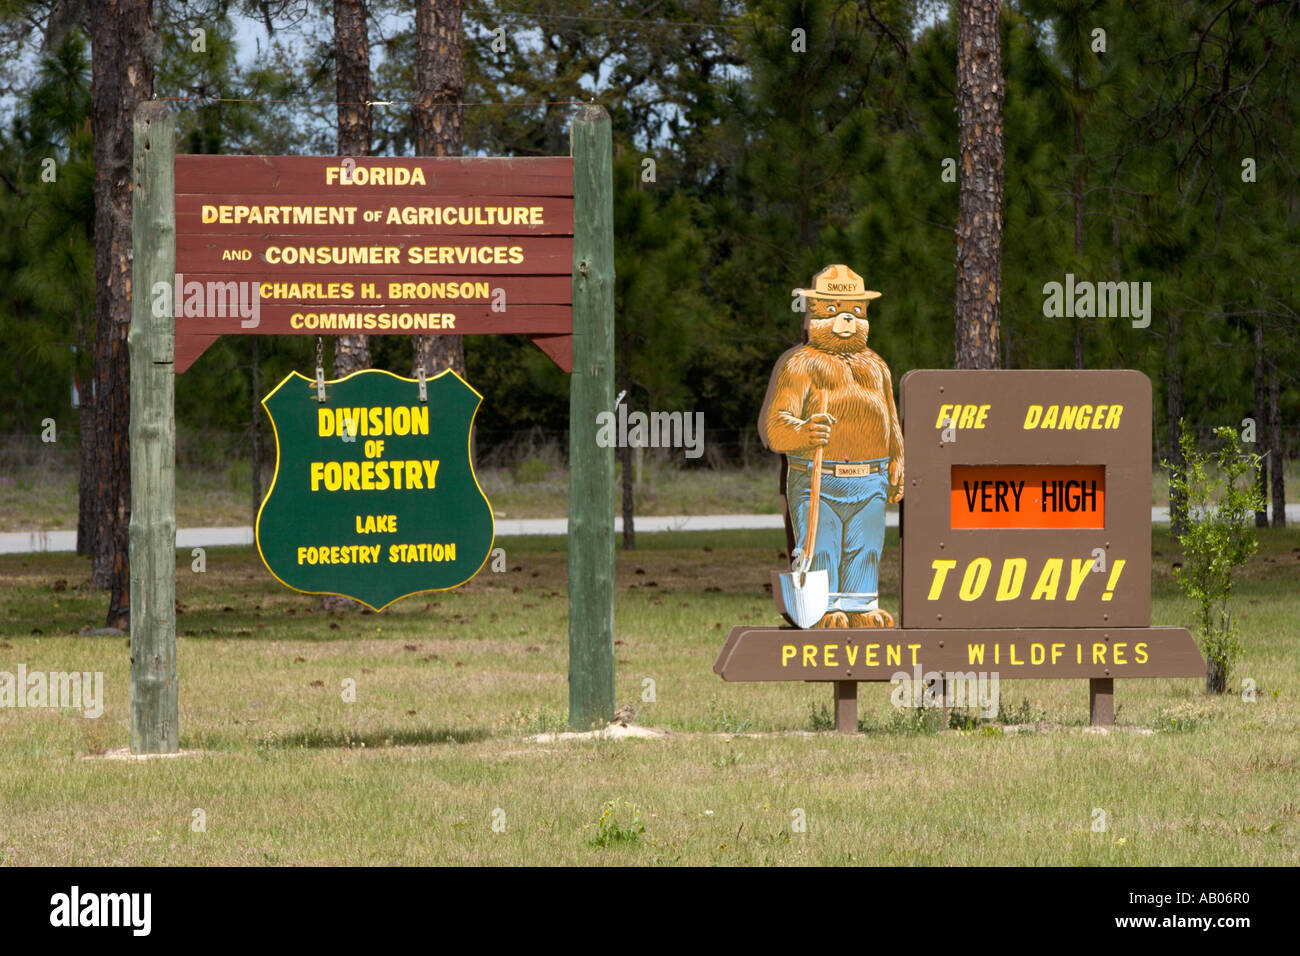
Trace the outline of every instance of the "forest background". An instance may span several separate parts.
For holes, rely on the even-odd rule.
[[[567,155],[572,102],[595,99],[612,114],[615,146],[617,380],[633,409],[703,412],[706,455],[679,467],[713,468],[762,460],[755,424],[773,362],[802,336],[791,293],[828,262],[847,262],[884,296],[871,305],[871,346],[888,360],[896,381],[910,368],[953,366],[954,232],[958,203],[955,6],[930,2],[556,0],[464,3],[464,154],[514,156]],[[1296,193],[1298,4],[1285,2],[1141,3],[1011,0],[1002,4],[1005,172],[1000,345],[1003,368],[1139,368],[1153,379],[1156,414],[1153,462],[1168,454],[1172,426],[1183,416],[1200,433],[1253,418],[1258,452],[1284,458],[1297,450],[1300,212]],[[69,396],[91,381],[95,307],[90,50],[83,4],[5,0],[0,6],[0,111],[0,338],[7,368],[0,422],[9,449],[37,448],[45,419],[56,419],[64,449],[75,445],[81,422]],[[180,152],[248,154],[335,153],[335,55],[328,2],[157,2],[153,19],[163,47],[153,84],[156,97],[176,97]],[[175,383],[182,458],[196,445],[246,457],[262,394],[292,369],[310,370],[315,338],[225,336]],[[486,398],[476,425],[479,456],[512,457],[567,435],[568,379],[522,336],[466,339],[467,378]],[[367,3],[374,100],[372,154],[412,155],[415,25],[404,3]],[[1151,283],[1150,326],[1135,327],[1132,318],[1050,316],[1045,285],[1070,275],[1093,282]],[[372,337],[373,366],[410,374],[411,346],[402,336]]]

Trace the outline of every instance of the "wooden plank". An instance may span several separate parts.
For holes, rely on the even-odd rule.
[[[1089,680],[1090,714],[1090,725],[1095,726],[1113,726],[1115,713],[1114,702],[1114,678],[1094,678]]]
[[[404,273],[399,277],[355,274],[294,274],[291,278],[254,276],[240,281],[221,273],[182,272],[182,315],[191,292],[206,293],[210,283],[245,281],[258,283],[260,304],[263,308],[275,304],[365,304],[369,306],[396,304],[448,305],[458,303],[490,303],[502,297],[506,308],[522,305],[571,305],[572,282],[570,274],[548,276],[469,276],[458,274]],[[375,285],[376,297],[367,299],[361,297],[363,282]]]
[[[567,197],[487,196],[412,197],[408,194],[379,194],[369,189],[365,194],[334,197],[326,204],[317,196],[287,196],[274,194],[196,193],[176,196],[176,227],[178,236],[205,235],[286,235],[326,236],[411,234],[430,235],[573,235],[573,200]]]
[[[369,190],[399,190],[423,198],[436,195],[573,196],[573,160],[569,157],[502,158],[424,158],[348,157],[353,169],[422,170],[424,185],[389,186],[383,185],[339,185],[337,173],[331,183],[327,169],[341,167],[343,157],[179,155],[175,160],[176,193],[310,195],[353,193],[360,195]]]
[[[337,303],[291,305],[259,304],[256,326],[243,327],[240,315],[180,317],[176,328],[188,334],[332,334],[558,334],[570,333],[572,326],[572,309],[565,305],[514,305],[501,312],[494,312],[489,304],[435,305],[397,305]]]
[[[837,681],[833,683],[834,691],[835,728],[838,733],[858,733],[858,714],[857,681]]]
[[[1205,671],[1205,663],[1189,631],[1176,627],[974,629],[894,628],[806,629],[740,626],[733,629],[714,669],[726,680],[889,681],[896,673],[946,674],[997,673],[1001,679],[1151,677],[1201,677]]]
[[[133,123],[133,212],[132,316],[128,340],[130,356],[130,396],[131,514],[129,531],[131,616],[130,748],[133,754],[178,753],[178,681],[175,638],[176,532],[174,510],[175,427],[174,416],[173,325],[170,315],[155,316],[151,291],[161,282],[169,288],[174,276],[173,159],[175,122],[161,103],[145,102],[137,108]]]
[[[614,266],[612,188],[612,147],[610,117],[601,106],[583,106],[571,127],[575,205],[575,232],[572,257],[573,295],[573,365],[570,406],[570,482],[568,534],[569,598],[569,727],[580,732],[608,722],[614,714],[614,450],[597,445],[596,415],[614,409],[613,354]]]
[[[175,336],[175,373],[180,374],[189,369],[202,353],[218,339],[220,335],[189,334],[178,330]]]
[[[179,273],[212,273],[288,280],[299,274],[363,274],[401,278],[411,274],[454,271],[466,275],[562,275],[571,270],[572,240],[561,237],[535,237],[467,236],[447,237],[389,235],[371,240],[361,238],[283,239],[243,236],[236,238],[197,236],[178,237],[176,244],[176,258]],[[223,258],[235,255],[248,256],[244,259]]]
[[[529,335],[530,340],[548,356],[564,372],[571,373],[573,369],[573,337],[570,333],[563,335]]]

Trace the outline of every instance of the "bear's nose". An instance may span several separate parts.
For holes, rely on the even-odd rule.
[[[839,335],[851,334],[855,329],[855,317],[850,313],[839,313],[835,317],[832,329],[833,333]]]

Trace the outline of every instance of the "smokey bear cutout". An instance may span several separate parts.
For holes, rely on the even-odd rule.
[[[903,498],[904,451],[889,367],[868,345],[867,304],[882,293],[866,289],[864,279],[844,265],[830,265],[815,276],[812,288],[794,291],[803,298],[805,342],[783,354],[773,370],[759,422],[759,433],[768,450],[783,455],[782,486],[792,569],[800,569],[810,516],[815,523],[812,559],[802,567],[827,571],[830,586],[826,612],[813,627],[893,627],[894,617],[878,606],[879,565],[884,542],[886,502],[895,503]],[[821,449],[820,479],[813,481],[813,465]],[[813,486],[819,485],[819,506],[811,507]]]

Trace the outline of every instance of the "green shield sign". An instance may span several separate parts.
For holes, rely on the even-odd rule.
[[[305,593],[332,593],[352,598],[377,611],[414,592],[453,588],[472,578],[489,558],[494,538],[494,515],[473,471],[469,433],[482,396],[450,368],[427,380],[427,402],[420,402],[417,381],[380,370],[365,370],[326,383],[326,402],[317,401],[316,382],[294,371],[262,400],[276,432],[277,460],[275,476],[257,517],[256,542],[266,567],[284,585]]]

